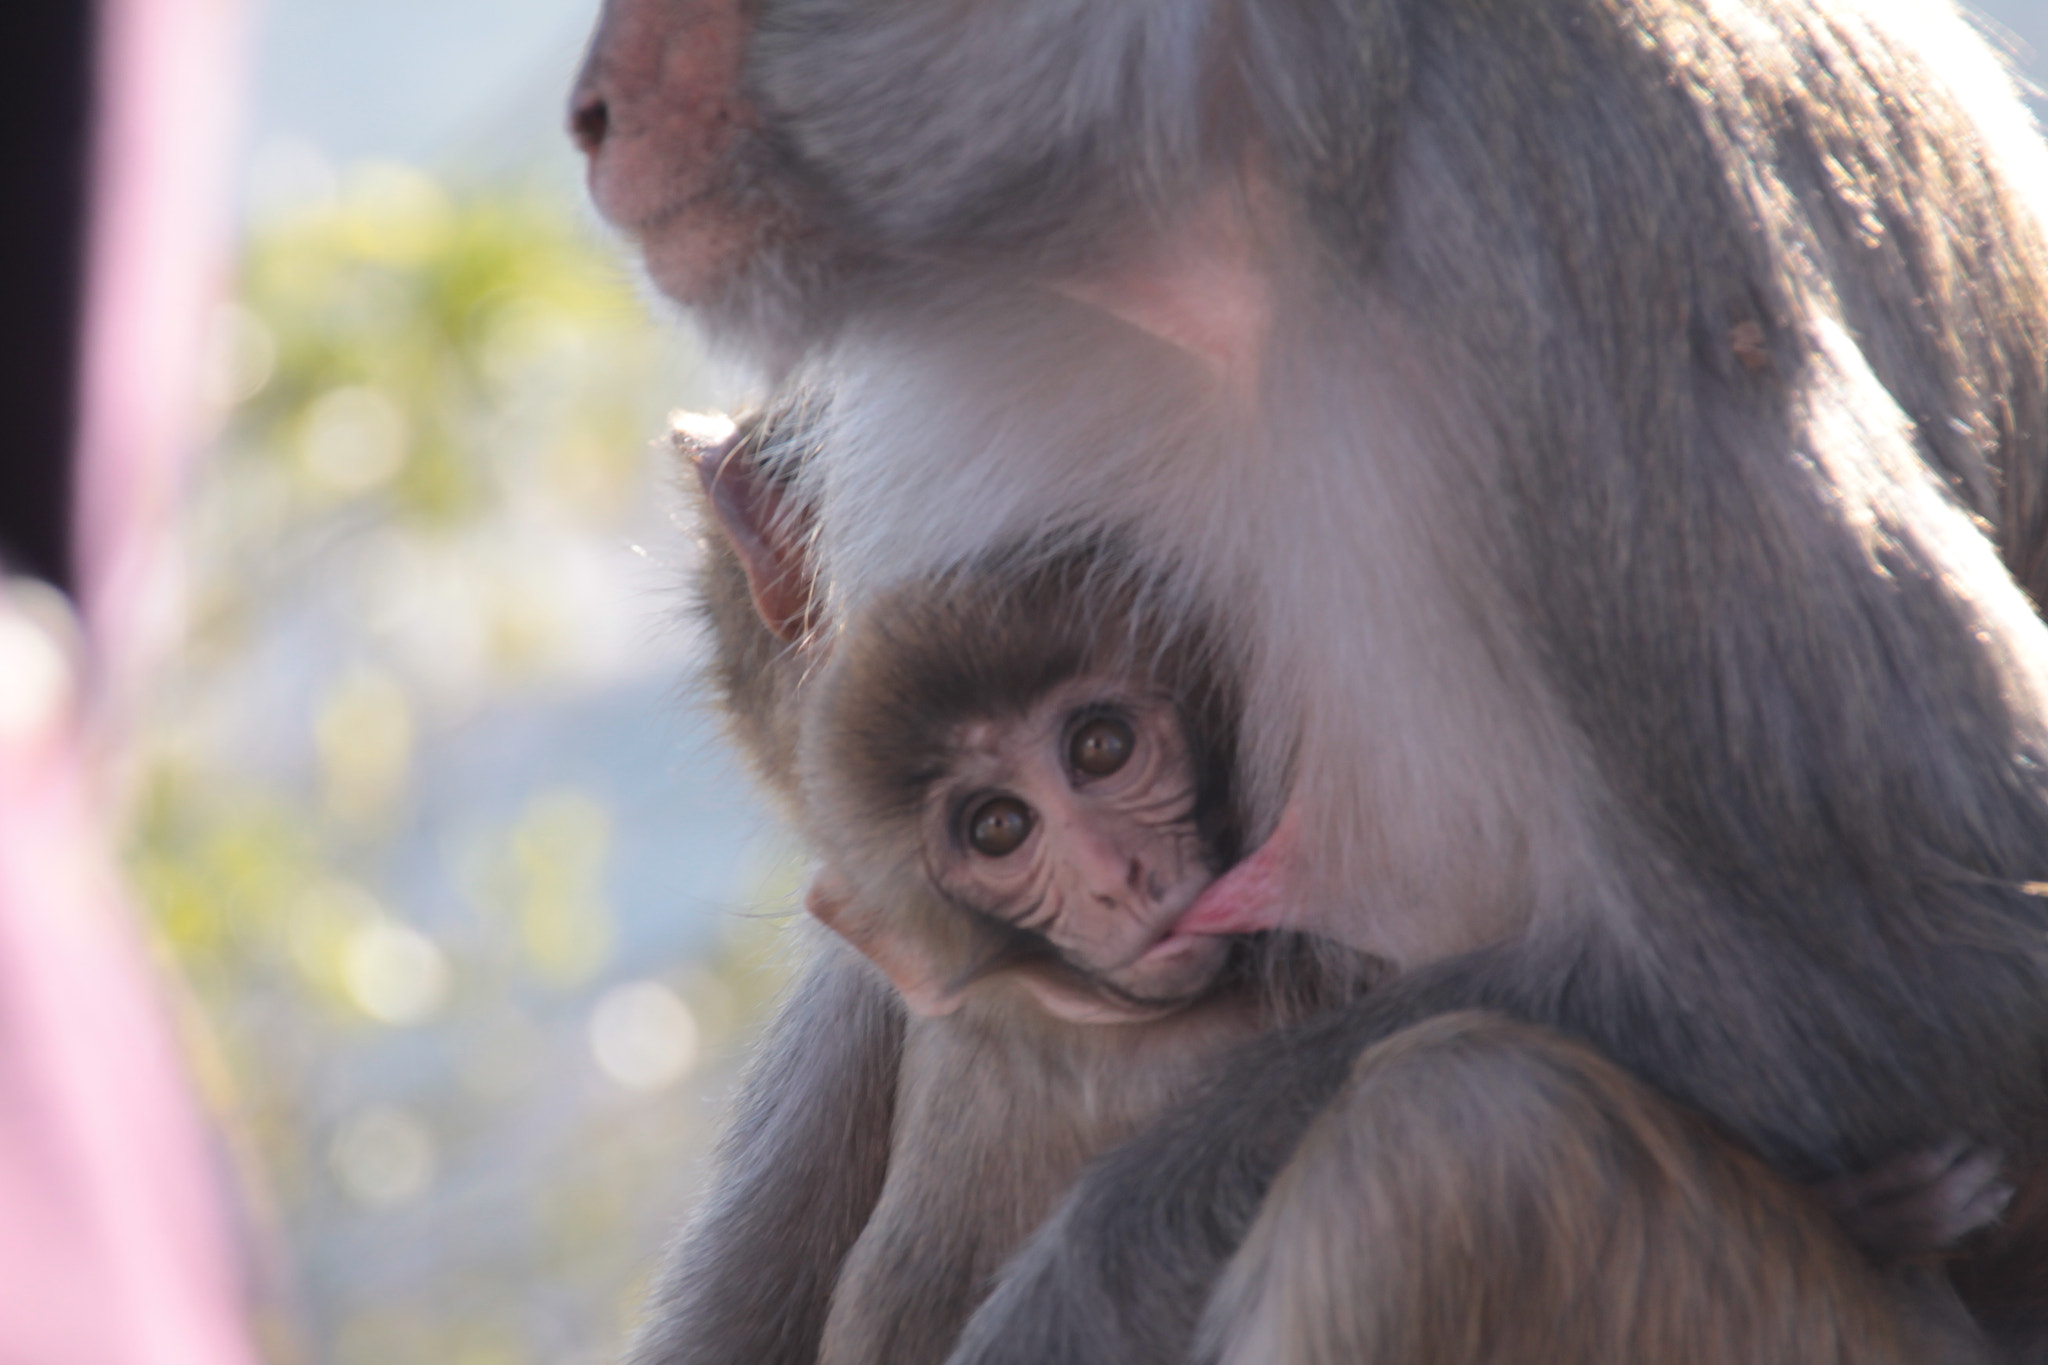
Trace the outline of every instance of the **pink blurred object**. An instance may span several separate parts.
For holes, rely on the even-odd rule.
[[[91,681],[102,713],[141,677],[173,614],[179,569],[169,533],[178,489],[195,435],[197,401],[213,312],[224,295],[230,227],[230,158],[242,84],[242,25],[240,0],[100,0],[97,110],[78,443],[75,458],[79,595],[93,647]]]
[[[242,1263],[225,1215],[213,1150],[111,856],[102,757],[110,751],[155,626],[149,605],[168,573],[170,517],[182,457],[193,438],[198,364],[209,307],[218,295],[228,205],[226,169],[240,69],[241,24],[234,0],[102,0],[80,432],[76,463],[86,646],[79,648],[43,589],[0,581],[0,1361],[7,1365],[251,1365]]]
[[[221,1207],[209,1142],[109,855],[98,792],[85,764],[71,679],[60,641],[20,609],[0,598],[0,1360],[10,1365],[242,1365],[255,1359],[244,1332],[244,1281]]]

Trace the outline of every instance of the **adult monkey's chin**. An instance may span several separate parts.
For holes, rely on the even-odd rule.
[[[732,296],[739,292],[771,227],[757,215],[740,215],[717,197],[708,195],[682,205],[642,225],[628,228],[651,282],[668,297],[717,321],[732,310]]]

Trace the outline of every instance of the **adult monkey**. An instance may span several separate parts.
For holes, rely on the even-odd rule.
[[[776,550],[796,527],[776,527],[776,457],[802,441],[771,413],[720,446],[694,446],[709,514],[698,589],[710,635],[710,678],[743,749],[840,874],[813,888],[810,907],[885,971],[913,1010],[894,1077],[856,1067],[869,1091],[851,1102],[825,1074],[783,1089],[807,1120],[737,1144],[720,1196],[678,1260],[684,1276],[650,1358],[760,1359],[764,1323],[807,1319],[831,1302],[816,1357],[832,1364],[943,1360],[998,1269],[1092,1158],[1148,1122],[1252,1030],[1356,996],[1350,981],[1328,981],[1329,999],[1304,999],[1336,964],[1301,958],[1286,941],[1247,942],[1220,963],[1221,940],[1175,932],[1121,968],[1230,857],[1234,716],[1216,642],[1148,638],[1159,624],[1081,558],[1023,574],[999,552],[970,571],[884,597],[859,619],[806,630],[800,555]],[[1924,1360],[1929,1349],[1823,1210],[1749,1155],[1599,1060],[1535,1029],[1450,1014],[1404,1036],[1341,1135],[1374,1146],[1381,1181],[1346,1181],[1345,1218],[1361,1245],[1399,1249],[1380,1301],[1408,1300],[1397,1324],[1425,1340],[1378,1353],[1403,1360],[1453,1348],[1421,1305],[1505,1305],[1518,1327],[1507,1355],[1563,1362],[1635,1359],[1734,1365],[1773,1359]],[[1495,1123],[1510,1097],[1549,1112],[1485,1184],[1427,1149],[1436,1116],[1475,1104]],[[1449,1183],[1461,1202],[1530,1219],[1521,1247],[1469,1258],[1441,1226],[1400,1220],[1389,1190]],[[1030,885],[1039,932],[994,931]],[[820,1254],[854,1208],[872,1208],[850,1249]],[[720,1314],[767,1289],[779,1312]],[[1185,862],[1190,835],[1204,846],[1201,869]],[[1504,1047],[1514,1063],[1504,1076],[1487,1054]],[[1203,998],[1159,999],[1169,981]],[[1131,987],[1154,997],[1132,1014]]]
[[[2041,767],[2047,642],[2022,590],[2042,597],[2048,323],[2039,148],[1995,67],[1938,5],[1868,16],[1825,0],[1399,0],[866,5],[786,0],[747,5],[613,0],[576,108],[601,206],[640,238],[653,274],[734,346],[835,390],[833,458],[808,485],[821,583],[847,604],[1034,530],[1137,526],[1136,572],[1237,612],[1253,653],[1245,738],[1255,810],[1299,812],[1291,913],[1415,970],[1364,1008],[1102,1168],[1008,1278],[963,1347],[971,1359],[1174,1359],[1303,1129],[1327,1111],[1357,1050],[1419,1016],[1476,1003],[1565,1030],[1737,1131],[1781,1170],[1810,1179],[1866,1168],[1960,1132],[1997,1147],[2039,1106],[2045,1035],[2039,881],[2048,867]],[[1266,1269],[1311,1240],[1316,1182],[1287,1179],[1233,1274],[1216,1340],[1310,1356],[1350,1331],[1343,1292],[1292,1305]]]

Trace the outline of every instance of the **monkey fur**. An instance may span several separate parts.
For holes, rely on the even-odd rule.
[[[1531,1091],[1526,1110],[1493,1098],[1456,1121],[1462,1136],[1485,1130],[1523,1150],[1516,1170],[1550,1210],[1577,1214],[1508,1230],[1523,1248],[1480,1299],[1505,1311],[1466,1323],[1466,1337],[1506,1336],[1503,1359],[1531,1350],[1557,1360],[1665,1359],[1687,1342],[1714,1358],[1922,1359],[1941,1332],[1900,1312],[1817,1205],[1714,1132],[1563,1041],[1475,1016],[1452,1028],[1458,1043],[1439,1059],[1425,1025],[1390,1042],[1406,1069],[1445,1080],[1476,1036],[1504,1053],[1496,1063]],[[712,528],[697,593],[714,642],[709,670],[743,747],[771,779],[793,789],[805,730],[814,751],[798,812],[816,812],[875,849],[913,850],[859,890],[893,905],[911,933],[948,944],[961,979],[1042,963],[1004,957],[1011,946],[933,893],[915,829],[922,792],[950,761],[943,737],[967,720],[1025,706],[1069,676],[1133,671],[1195,678],[1181,705],[1193,708],[1209,841],[1229,852],[1233,837],[1225,811],[1233,707],[1209,645],[1133,637],[1114,585],[1091,581],[1085,559],[1022,578],[992,566],[958,584],[929,586],[882,603],[868,623],[832,631],[829,657],[814,636],[783,642],[764,623],[731,540]],[[1065,1027],[1013,997],[980,997],[956,1018],[911,1020],[894,1110],[868,1106],[864,1152],[874,1160],[877,1123],[890,1125],[886,1183],[857,1242],[811,1241],[811,1281],[784,1292],[832,1297],[817,1353],[830,1361],[941,1359],[998,1268],[1087,1161],[1167,1106],[1149,1093],[1133,1104],[1129,1085],[1199,1072],[1216,1053],[1278,1021],[1272,1002],[1255,1018],[1244,1000],[1163,1029]],[[1443,1282],[1474,1290],[1469,1265],[1488,1261],[1426,1234],[1442,1212],[1408,1192],[1357,1220],[1347,1204],[1340,1231],[1363,1247],[1440,1247]],[[1514,1208],[1499,1189],[1471,1190],[1425,1160],[1431,1108],[1388,1099],[1378,1088],[1369,1103],[1393,1108],[1418,1176],[1451,1207]],[[1420,1269],[1388,1287],[1378,1338],[1353,1354],[1424,1358],[1449,1349],[1401,1306],[1431,1281]],[[1683,1303],[1681,1312],[1577,1312],[1564,1335],[1529,1329],[1531,1305],[1566,1303],[1618,1275],[1646,1288],[1609,1295],[1618,1305]],[[748,478],[735,462],[776,465],[774,440],[798,441],[786,413],[768,413],[740,430],[707,480]],[[866,1164],[846,1167],[847,1189],[821,1199],[821,1152],[782,1151],[781,1162],[809,1174],[803,1193],[827,1209],[866,1207],[875,1197]],[[1343,1143],[1360,1139],[1374,1124],[1324,1118]],[[842,836],[818,841],[846,867],[863,858]],[[1619,1222],[1633,1237],[1606,1245],[1590,1230]],[[1124,1099],[1108,1124],[1088,1093]],[[1511,1074],[1526,1052],[1544,1065],[1518,1080]],[[1266,1299],[1298,1278],[1269,1272]],[[1615,1156],[1650,1147],[1649,1169]],[[1272,1306],[1242,1315],[1271,1331]],[[683,1342],[643,1342],[651,1360]],[[815,1273],[845,1257],[836,1283]],[[1473,1174],[1493,1169],[1473,1150]],[[808,1007],[808,984],[790,1008]]]
[[[831,1039],[825,1058],[859,1052],[857,1095],[835,1062],[813,1095],[793,1076],[750,1084],[750,1096],[783,1090],[773,1120],[750,1108],[728,1138],[723,1179],[682,1244],[669,1293],[719,1315],[713,1334],[746,1340],[739,1354],[754,1360],[940,1362],[1001,1266],[1091,1159],[1126,1139],[1212,1072],[1220,1055],[1243,1040],[1360,988],[1372,964],[1287,960],[1300,943],[1285,936],[1239,950],[1205,995],[1123,1023],[1078,1025],[1050,1016],[1013,983],[1020,972],[1056,972],[1068,990],[1085,984],[1037,938],[969,914],[934,887],[917,850],[916,805],[948,758],[940,739],[966,721],[1024,706],[1066,679],[1092,671],[1174,676],[1194,745],[1198,795],[1191,816],[1222,867],[1238,852],[1227,790],[1235,707],[1200,641],[1133,638],[1118,603],[1094,603],[1084,559],[1017,581],[998,567],[887,602],[863,628],[779,633],[765,621],[737,541],[770,534],[777,490],[806,451],[802,411],[788,403],[754,416],[719,449],[684,448],[708,463],[702,482],[703,551],[694,592],[710,645],[705,676],[740,748],[799,825],[854,854],[849,841],[898,854],[897,864],[870,855],[853,891],[944,960],[945,1017],[910,1017],[858,971],[834,971],[834,946],[788,1001],[776,1035],[806,1038],[825,1001],[842,1001],[869,1047]],[[728,1316],[732,1271],[767,1280],[793,1314]],[[758,1238],[768,1249],[756,1259],[691,1254],[693,1242],[729,1249]],[[638,1354],[656,1360],[684,1348],[656,1324]],[[829,1113],[842,1115],[841,1146],[813,1125]],[[778,1170],[810,1172],[790,1190],[777,1185]],[[800,1223],[805,1205],[818,1209],[815,1227]]]
[[[575,112],[600,207],[635,239],[656,282],[697,311],[726,350],[831,396],[821,450],[794,485],[826,614],[847,621],[904,584],[940,581],[997,547],[1030,546],[1049,563],[1114,531],[1128,579],[1210,621],[1243,655],[1240,780],[1253,849],[1293,811],[1300,831],[1276,920],[1396,963],[1403,973],[1327,1026],[1266,1041],[1207,1094],[1090,1169],[969,1325],[960,1361],[1174,1360],[1239,1328],[1201,1322],[1253,1268],[1237,1258],[1322,1114],[1348,1113],[1354,1059],[1435,1016],[1479,1008],[1558,1033],[1717,1124],[1793,1181],[1829,1181],[1962,1138],[2018,1157],[2041,1114],[2048,1039],[2048,638],[2033,605],[2048,587],[2048,161],[2003,72],[1945,4],[1868,0],[1157,0],[856,4],[849,0],[609,0]],[[1340,1313],[1363,1266],[1327,1265],[1319,1309]],[[1330,1359],[1304,1328],[1275,1359]]]

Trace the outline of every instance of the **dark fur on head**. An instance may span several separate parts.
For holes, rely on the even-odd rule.
[[[956,766],[961,728],[976,720],[1020,718],[1062,683],[1091,677],[1165,697],[1179,718],[1194,770],[1194,806],[1189,815],[1218,873],[1242,854],[1242,817],[1231,793],[1240,703],[1232,668],[1213,629],[1167,620],[1148,608],[1126,557],[1107,541],[1046,557],[1035,547],[1014,547],[937,582],[911,585],[887,596],[835,633],[816,704],[806,718],[802,747],[802,800],[827,861],[849,877],[859,895],[893,905],[927,941],[947,945],[961,983],[1022,962],[1054,957],[1043,942],[945,897],[930,878],[921,825],[927,793]]]
[[[844,628],[824,623],[796,641],[785,641],[762,623],[743,565],[696,478],[687,484],[703,502],[704,554],[695,582],[698,613],[711,639],[703,676],[749,763],[787,809],[873,896],[882,896],[932,941],[953,947],[956,988],[1019,965],[1057,971],[1067,964],[1044,938],[938,896],[921,860],[898,856],[917,845],[920,797],[952,764],[951,739],[964,722],[1018,716],[1062,682],[1088,675],[1139,682],[1170,701],[1181,721],[1195,778],[1194,825],[1216,873],[1226,871],[1247,851],[1241,794],[1235,781],[1242,699],[1220,626],[1160,594],[1166,576],[1137,566],[1113,536],[1047,536],[988,555],[972,567],[927,583],[903,586]],[[1260,934],[1241,943],[1218,989],[1250,992],[1273,1021],[1305,1018],[1353,997],[1385,972],[1385,963],[1327,941],[1290,934]],[[817,397],[797,389],[742,419],[732,437],[713,453],[679,437],[688,456],[722,459],[785,492],[811,456]]]
[[[1031,566],[1026,551],[998,554],[974,569],[892,593],[839,635],[832,680],[821,703],[817,733],[821,772],[850,794],[855,808],[876,821],[896,822],[914,814],[924,793],[952,764],[951,742],[959,726],[974,719],[1019,716],[1062,682],[1086,676],[1137,679],[1170,698],[1181,719],[1196,768],[1196,824],[1225,866],[1240,853],[1240,825],[1230,797],[1239,701],[1212,630],[1158,619],[1146,612],[1115,551],[1098,544]]]

